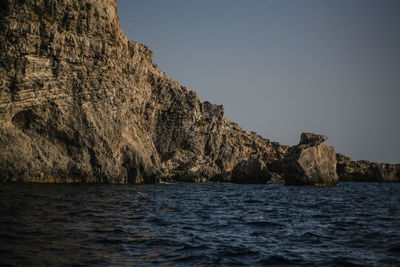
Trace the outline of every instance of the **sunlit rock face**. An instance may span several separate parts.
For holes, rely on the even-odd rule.
[[[302,133],[300,144],[290,148],[282,162],[282,164],[285,174],[285,185],[302,185],[325,186],[337,185],[339,178],[336,172],[336,154],[333,147],[322,144],[321,143],[327,139],[327,137],[314,134],[308,134]]]
[[[153,53],[145,46],[137,42],[127,40],[119,25],[116,0],[0,0],[0,181],[52,182],[96,182],[127,183],[154,182],[166,180],[205,181],[212,179],[230,181],[232,170],[241,162],[254,159],[260,160],[266,166],[282,158],[289,148],[263,138],[255,133],[244,131],[236,124],[225,119],[223,107],[199,100],[195,93],[167,77],[153,62]]]

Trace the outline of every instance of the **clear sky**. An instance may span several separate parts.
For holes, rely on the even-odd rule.
[[[324,134],[329,137],[327,144],[334,145],[337,152],[343,153],[356,160],[363,159],[400,164],[400,0],[176,0],[117,0],[121,25],[129,39],[138,41],[148,46],[154,51],[156,63],[162,71],[185,86],[197,92],[201,100],[224,105],[227,118],[240,124],[244,129],[255,131],[266,138],[293,146],[299,142],[300,133],[304,131]]]

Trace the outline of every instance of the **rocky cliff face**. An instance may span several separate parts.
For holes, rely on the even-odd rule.
[[[364,160],[358,161],[353,161],[348,157],[341,154],[336,154],[337,162],[337,172],[340,177],[340,181],[362,181],[395,182],[400,182],[400,164],[395,164],[377,163]]]
[[[0,181],[64,182],[103,182],[122,183],[155,182],[161,179],[197,181],[217,180],[231,181],[233,169],[244,162],[260,160],[263,170],[278,160],[282,159],[288,148],[263,138],[255,133],[242,130],[238,125],[225,119],[223,107],[199,100],[195,93],[169,78],[153,62],[153,53],[145,46],[136,42],[127,40],[119,25],[115,0],[0,0]]]

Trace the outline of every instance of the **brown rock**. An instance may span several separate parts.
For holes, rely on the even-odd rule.
[[[231,181],[235,183],[243,183],[262,184],[267,183],[273,176],[269,171],[265,163],[258,159],[251,159],[240,162],[233,170],[232,173]]]
[[[245,131],[225,118],[223,106],[200,101],[196,94],[161,72],[153,61],[153,54],[151,50],[138,42],[128,41],[119,25],[115,0],[50,1],[28,1],[8,0],[1,10],[0,33],[0,181],[65,182],[97,182],[126,183],[155,182],[162,178],[192,181],[207,181],[216,177],[225,177],[229,182],[234,167],[244,160],[255,157],[267,165],[283,157],[288,148],[263,138],[255,133]]]
[[[350,158],[338,153],[336,156],[337,158],[337,172],[339,176],[341,181],[345,181],[372,182],[400,182],[400,164],[395,164],[377,163],[364,160],[358,161],[352,161]]]
[[[303,185],[326,186],[336,185],[338,182],[338,177],[336,171],[336,155],[333,147],[321,144],[311,146],[303,144],[299,144],[290,148],[282,162],[283,170],[285,174],[284,178],[286,185]]]
[[[321,144],[327,140],[328,138],[327,136],[315,134],[313,133],[302,133],[301,136],[300,144],[314,145],[318,145]]]

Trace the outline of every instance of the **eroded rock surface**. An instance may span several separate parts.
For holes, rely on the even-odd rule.
[[[135,41],[128,41],[120,27],[115,0],[0,0],[0,181],[55,182],[88,182],[133,183],[167,181],[217,181],[246,183],[279,180],[279,174],[297,172],[299,177],[315,177],[325,172],[334,181],[332,162],[333,149],[321,144],[327,137],[308,133],[303,134],[299,145],[291,149],[286,158],[298,163],[291,165],[284,165],[282,160],[289,147],[268,140],[252,132],[244,131],[236,124],[224,118],[224,106],[200,101],[194,92],[167,77],[153,62],[153,53],[149,48]],[[342,181],[400,181],[399,165],[354,161],[338,154],[337,171]],[[315,183],[325,181],[312,178]]]
[[[302,133],[300,144],[290,148],[282,162],[283,170],[285,174],[284,178],[287,185],[304,185],[327,186],[336,185],[338,182],[338,176],[336,172],[336,154],[333,147],[325,145],[320,143],[326,140],[327,138],[323,136],[306,134]],[[308,135],[307,139],[312,141],[304,143],[305,139],[304,135]]]
[[[235,183],[243,183],[247,184],[249,183],[260,184],[269,182],[272,178],[276,178],[268,169],[264,162],[258,159],[251,159],[249,160],[243,161],[236,165],[232,172],[232,176],[231,181]]]
[[[327,140],[328,138],[327,136],[311,133],[302,133],[301,136],[300,144],[314,145],[318,145],[321,144]]]
[[[2,0],[0,7],[0,181],[62,182],[98,182],[127,183],[153,182],[164,180],[207,181],[211,179],[230,181],[232,172],[241,162],[256,159],[267,167],[284,156],[288,147],[265,139],[255,133],[242,130],[238,125],[224,118],[224,107],[206,102],[201,102],[194,92],[167,77],[153,62],[153,53],[145,46],[134,41],[128,41],[119,25],[115,0]]]
[[[337,172],[339,176],[341,181],[356,181],[369,182],[373,181],[377,182],[400,182],[400,164],[395,164],[377,163],[364,160],[358,161],[352,161],[350,158],[338,153],[337,156]]]

